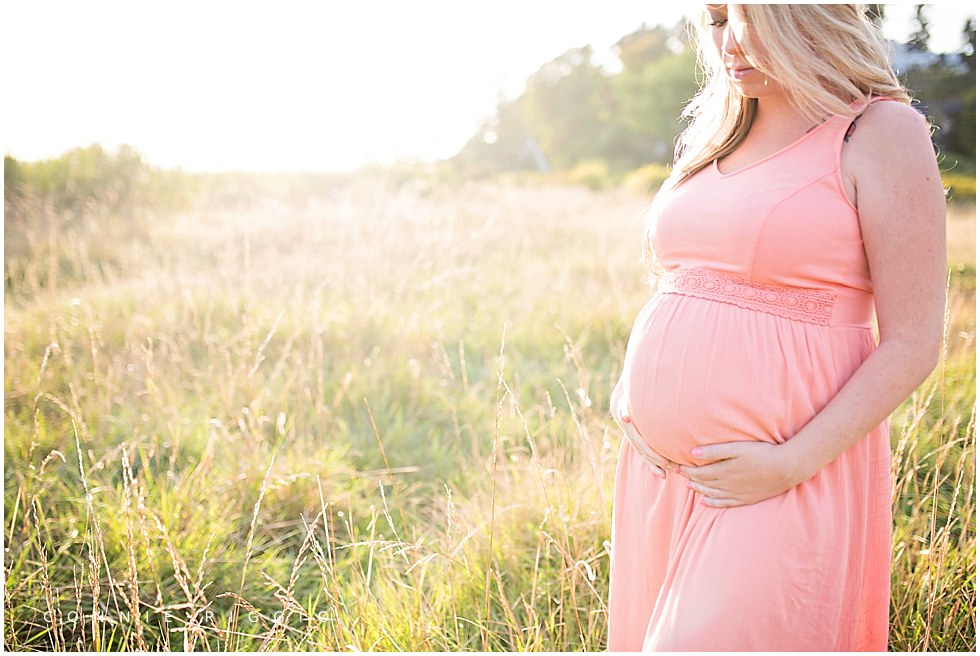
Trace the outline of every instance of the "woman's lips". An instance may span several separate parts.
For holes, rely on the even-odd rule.
[[[729,72],[732,78],[739,81],[743,80],[756,70],[750,67],[746,67],[744,68],[728,68]]]

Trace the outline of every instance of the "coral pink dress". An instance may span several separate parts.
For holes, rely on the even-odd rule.
[[[641,310],[629,338],[623,374],[613,396],[614,409],[622,397],[643,444],[672,461],[693,465],[689,450],[698,445],[744,440],[780,443],[790,439],[829,402],[875,348],[872,286],[856,208],[845,198],[840,171],[840,154],[851,119],[831,117],[789,146],[743,169],[722,174],[714,162],[674,189],[658,194],[651,208],[651,244],[665,272],[657,292]],[[890,593],[891,508],[890,444],[887,420],[808,480],[777,496],[752,505],[721,509],[706,507],[683,474],[668,471],[665,480],[658,477],[629,440],[624,439],[618,460],[613,511],[608,649],[612,651],[886,650]]]

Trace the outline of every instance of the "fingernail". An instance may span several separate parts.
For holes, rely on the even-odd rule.
[[[692,449],[692,455],[696,457],[700,457],[702,454],[702,450],[700,447],[696,447]]]

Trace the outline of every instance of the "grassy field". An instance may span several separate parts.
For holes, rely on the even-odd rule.
[[[455,188],[419,181],[365,177],[316,199],[200,206],[173,216],[118,217],[94,207],[64,215],[27,202],[8,206],[5,224],[4,639],[8,650],[604,650],[612,485],[621,437],[606,410],[634,316],[650,293],[639,259],[640,220],[648,199],[621,190],[594,193],[578,187],[469,183]],[[898,650],[972,650],[975,645],[975,215],[973,208],[951,210],[949,316],[944,362],[893,416],[895,514],[891,648]]]

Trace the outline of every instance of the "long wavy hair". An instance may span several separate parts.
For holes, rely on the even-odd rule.
[[[862,110],[850,107],[853,102],[877,96],[887,96],[909,104],[912,98],[891,68],[886,44],[878,28],[866,15],[864,5],[850,4],[747,4],[728,6],[730,11],[737,11],[746,24],[746,38],[739,44],[753,67],[781,85],[790,100],[805,118],[815,125],[829,115],[853,117]],[[706,7],[690,21],[688,28],[697,44],[698,63],[703,75],[701,87],[681,113],[689,124],[676,141],[673,169],[663,189],[679,185],[713,161],[733,152],[746,138],[757,111],[758,101],[741,95],[727,75],[710,33],[709,13]],[[650,266],[653,257],[647,237],[644,241],[644,258]]]

